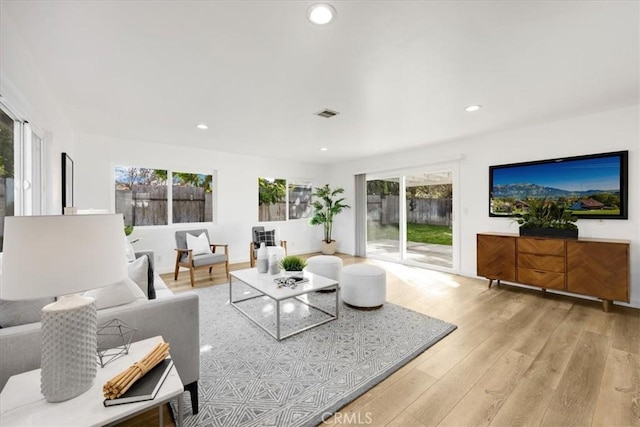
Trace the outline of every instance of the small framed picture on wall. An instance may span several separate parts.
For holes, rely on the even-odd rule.
[[[62,214],[68,213],[69,211],[73,211],[74,203],[74,162],[64,151],[61,156],[62,182],[62,190],[61,194],[62,204]]]

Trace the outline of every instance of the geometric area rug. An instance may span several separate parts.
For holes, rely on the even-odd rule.
[[[457,326],[390,303],[377,310],[366,311],[353,309],[341,303],[339,319],[324,324],[278,342],[228,304],[228,284],[194,290],[200,297],[200,345],[199,414],[192,416],[188,392],[184,396],[185,407],[184,424],[189,427],[317,426],[334,413],[367,391],[454,330]],[[326,315],[294,300],[281,303],[282,332],[316,322]],[[275,329],[274,308],[272,301],[263,297],[241,303],[244,310],[259,318],[266,327]],[[335,293],[313,293],[308,296],[308,301],[333,313],[335,306]],[[234,297],[255,295],[255,291],[234,280]]]

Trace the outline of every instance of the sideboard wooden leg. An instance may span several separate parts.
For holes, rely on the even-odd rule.
[[[609,300],[604,300],[602,301],[603,305],[603,310],[606,312],[610,312],[613,301]]]
[[[491,289],[493,283],[493,279],[489,279],[488,289]]]

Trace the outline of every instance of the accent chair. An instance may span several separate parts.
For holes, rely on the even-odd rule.
[[[278,246],[282,248],[280,251],[287,255],[287,242],[284,240],[277,240],[276,231],[272,230],[266,231],[264,226],[254,226],[252,229],[252,240],[250,244],[250,266],[254,268],[257,258],[257,251],[260,247],[261,243],[264,242],[267,249]]]
[[[229,276],[228,244],[211,244],[207,229],[198,229],[196,230],[181,230],[175,232],[176,248],[176,259],[174,280],[177,280],[180,267],[189,268],[191,285],[194,286],[194,271],[198,269],[208,268],[211,275],[214,265],[224,264],[227,280]],[[200,238],[203,233],[206,237],[206,242],[198,247],[189,248],[188,240],[194,241],[193,238]],[[224,252],[216,252],[220,247]],[[193,237],[186,237],[189,235]]]

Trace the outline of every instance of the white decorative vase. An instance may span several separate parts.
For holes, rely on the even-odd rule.
[[[57,302],[47,305],[42,309],[41,328],[42,337],[41,356],[41,391],[48,402],[61,402],[80,395],[90,388],[96,376],[97,366],[97,315],[95,299],[73,295],[60,298]]]
[[[336,250],[336,243],[335,239],[330,241],[332,242],[328,243],[326,241],[322,240],[322,248],[321,250],[323,255],[331,255],[335,254]]]
[[[269,269],[268,256],[268,252],[264,242],[262,242],[260,247],[257,252],[257,269],[258,273],[267,273]]]

